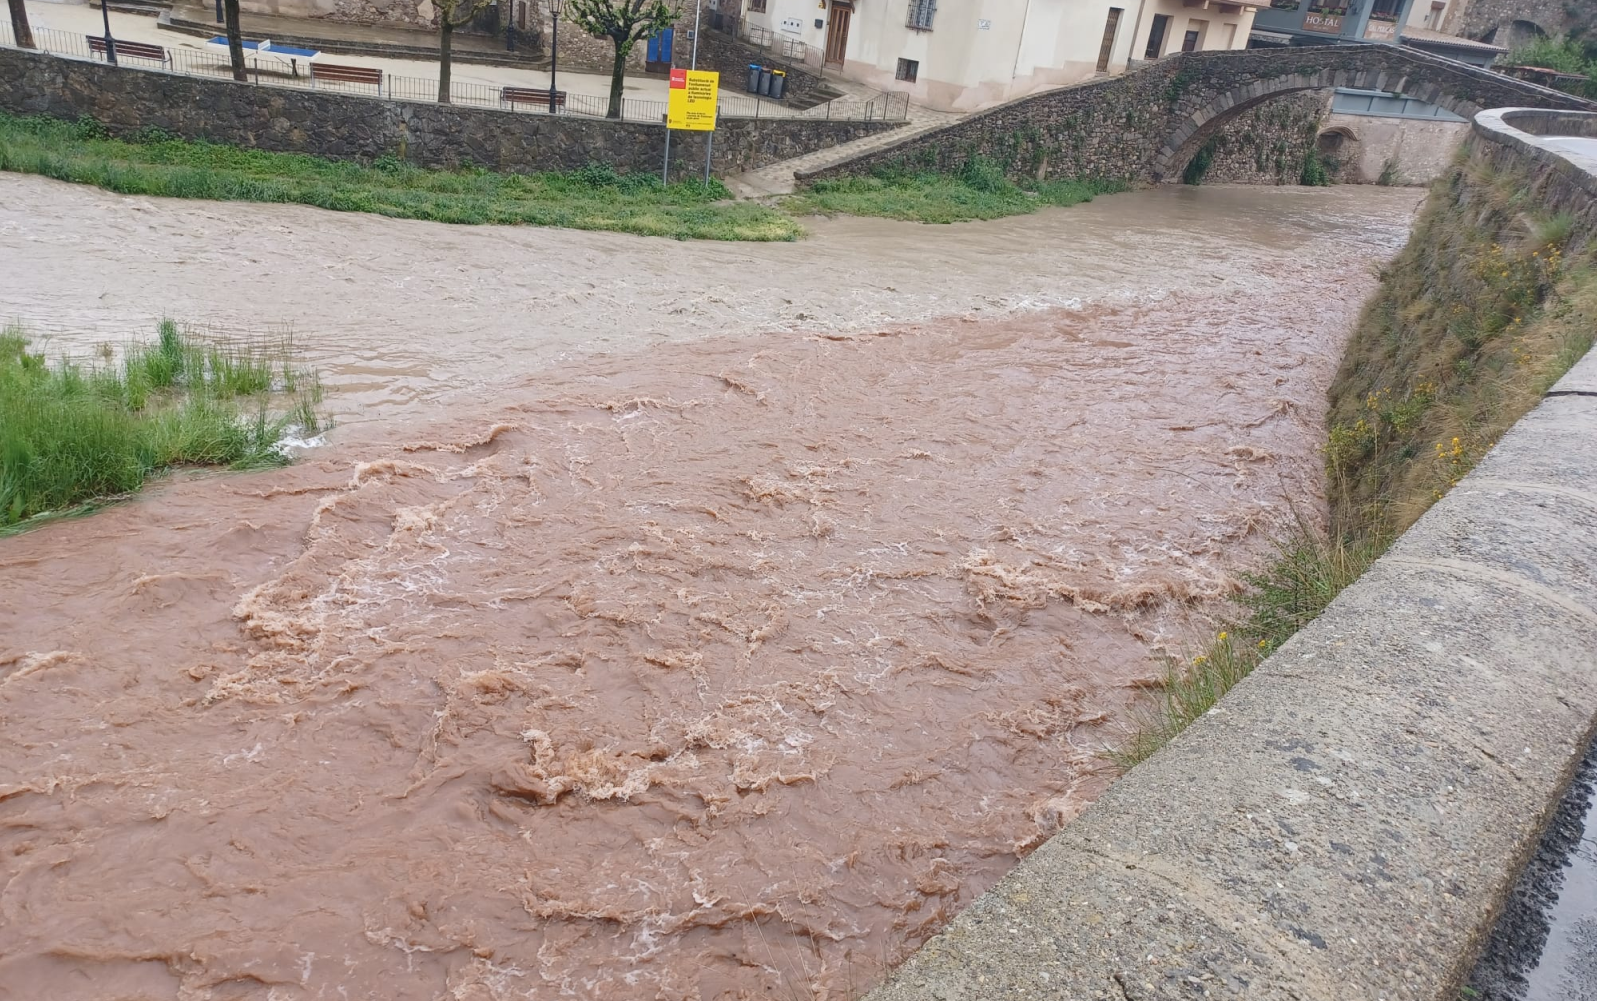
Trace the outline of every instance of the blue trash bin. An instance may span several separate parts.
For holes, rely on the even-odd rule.
[[[762,71],[762,67],[757,64],[749,64],[748,67],[749,72],[747,82],[747,91],[752,94],[758,92]]]

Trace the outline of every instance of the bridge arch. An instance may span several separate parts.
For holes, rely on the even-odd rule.
[[[1300,92],[1341,87],[1401,93],[1412,98],[1437,105],[1468,120],[1483,108],[1477,104],[1434,82],[1381,68],[1376,67],[1302,72],[1253,82],[1219,94],[1182,120],[1154,156],[1151,173],[1155,184],[1179,180],[1186,165],[1205,143],[1243,113],[1277,97]]]
[[[1539,22],[1521,14],[1511,19],[1501,22],[1488,32],[1485,40],[1491,43],[1503,46],[1512,50],[1541,38],[1549,37],[1555,33]]]

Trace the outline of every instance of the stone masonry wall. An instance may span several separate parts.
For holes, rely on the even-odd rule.
[[[1319,125],[1328,110],[1330,91],[1305,91],[1267,101],[1240,115],[1222,131],[1216,133],[1211,140],[1214,144],[1211,163],[1203,178],[1204,183],[1298,184],[1305,155],[1315,146]]]
[[[665,133],[662,125],[413,103],[163,74],[0,47],[0,110],[68,119],[91,116],[117,134],[153,126],[179,136],[269,150],[358,159],[394,154],[423,167],[453,167],[469,164],[510,172],[573,169],[603,161],[621,172],[657,172],[661,166]],[[725,119],[715,134],[712,170],[724,176],[896,128],[899,123],[780,119]],[[706,141],[701,134],[678,133],[672,140],[673,171],[688,176],[703,168]]]
[[[1468,117],[1487,107],[1523,106],[1572,109],[1597,108],[1597,103],[1403,47],[1374,44],[1193,53],[1167,57],[1126,73],[1013,101],[824,169],[799,176],[800,180],[868,173],[884,165],[954,168],[975,152],[1000,161],[1012,175],[1125,180],[1136,184],[1178,179],[1191,156],[1216,132],[1229,128],[1241,114],[1267,100],[1295,92],[1344,86],[1401,92]]]
[[[600,38],[585,33],[567,18],[562,18],[559,29],[558,48],[558,66],[574,70],[580,68],[586,71],[608,75],[614,63],[614,44],[608,37]],[[640,40],[627,56],[627,75],[645,73],[647,43]],[[539,0],[536,4],[546,42],[551,38],[553,25],[545,3]]]
[[[1447,12],[1444,27],[1448,32],[1475,39],[1483,39],[1494,34],[1500,45],[1507,41],[1505,28],[1515,21],[1526,21],[1536,25],[1549,35],[1555,35],[1568,30],[1578,23],[1591,24],[1597,14],[1597,3],[1592,0],[1466,0],[1462,4],[1454,0],[1454,7]]]

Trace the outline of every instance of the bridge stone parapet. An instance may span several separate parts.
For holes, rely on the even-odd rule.
[[[1249,110],[1282,95],[1339,87],[1399,92],[1441,106],[1467,119],[1485,108],[1519,106],[1572,110],[1597,110],[1597,103],[1451,60],[1399,46],[1372,44],[1192,53],[1169,57],[1117,76],[1023,98],[968,117],[950,125],[798,177],[800,183],[821,178],[866,174],[888,166],[950,170],[976,154],[996,160],[1014,177],[1116,180],[1142,184],[1178,180],[1184,167],[1202,145]]]

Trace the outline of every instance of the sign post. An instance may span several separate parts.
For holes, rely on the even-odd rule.
[[[662,173],[668,176],[670,131],[674,129],[710,132],[707,141],[713,145],[713,132],[716,126],[719,72],[672,69],[668,93],[666,150],[667,161]],[[706,168],[706,184],[709,178],[711,144],[707,147]]]

